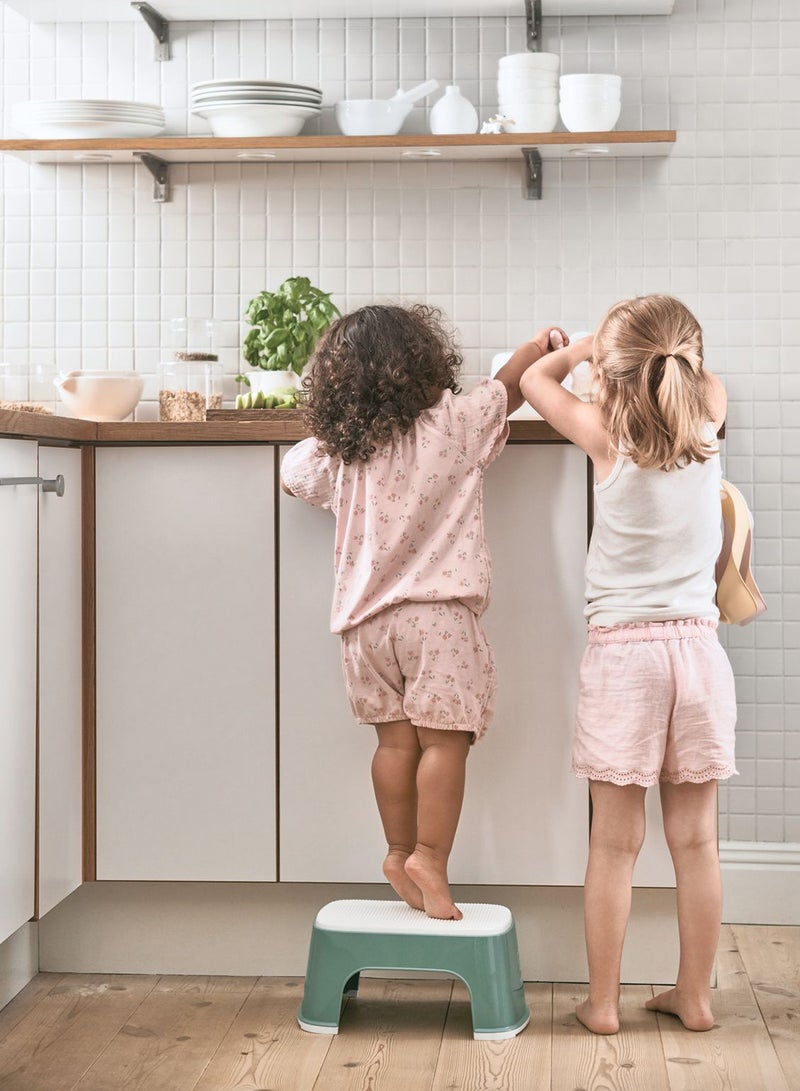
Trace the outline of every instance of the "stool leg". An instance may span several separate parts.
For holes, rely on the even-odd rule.
[[[328,934],[315,928],[312,933],[303,997],[298,1014],[298,1021],[302,1029],[317,1033],[334,1034],[338,1033],[344,989],[357,987],[360,967],[356,969],[349,954],[341,950]]]
[[[460,968],[452,967],[465,980],[470,992],[473,1027],[473,1037],[477,1039],[498,1040],[514,1037],[526,1026],[530,1018],[530,1013],[525,999],[515,932],[513,928],[502,936],[480,938],[472,944],[472,950],[459,959]]]
[[[357,997],[360,979],[360,971],[357,971],[349,978],[344,987],[344,993],[345,997]]]

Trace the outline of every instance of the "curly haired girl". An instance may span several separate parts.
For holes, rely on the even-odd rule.
[[[490,561],[483,533],[482,492],[484,470],[504,447],[508,432],[507,415],[523,404],[518,381],[527,366],[550,348],[550,327],[538,334],[530,351],[460,398],[457,376],[462,361],[436,310],[419,304],[409,307],[373,305],[344,316],[329,328],[315,350],[311,374],[305,379],[311,435],[284,458],[281,471],[283,490],[336,515],[335,585],[330,628],[341,635],[345,684],[356,720],[376,726],[378,746],[372,764],[373,787],[388,846],[383,872],[401,899],[435,918],[461,919],[448,887],[447,865],[463,801],[466,759],[471,742],[483,736],[490,718],[495,687],[494,659],[479,621],[490,596]]]

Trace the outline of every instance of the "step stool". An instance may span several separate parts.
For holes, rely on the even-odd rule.
[[[524,995],[514,920],[508,907],[489,904],[458,904],[464,916],[460,921],[433,919],[399,901],[343,900],[330,902],[319,911],[313,925],[303,999],[297,1016],[300,1027],[309,1033],[338,1034],[343,995],[356,996],[361,970],[407,970],[448,972],[463,980],[470,994],[474,1039],[499,1040],[513,1037],[525,1027],[531,1017]]]

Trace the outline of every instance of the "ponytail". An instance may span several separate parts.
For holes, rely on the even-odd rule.
[[[601,376],[599,405],[613,444],[643,468],[673,469],[693,461],[703,462],[714,453],[715,447],[706,434],[706,427],[711,418],[702,363],[702,335],[696,320],[682,303],[668,296],[647,296],[618,304],[609,311],[596,333],[594,363]]]

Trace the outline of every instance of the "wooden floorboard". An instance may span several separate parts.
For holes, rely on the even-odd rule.
[[[551,1054],[550,1041],[552,1018],[552,985],[539,983],[526,985],[525,994],[531,1013],[531,1020],[527,1028],[515,1038],[498,1041],[475,1041],[472,1035],[472,1023],[467,989],[460,981],[454,987],[435,1074],[432,1091],[527,1091],[550,1087]]]
[[[292,1091],[313,1087],[333,1040],[332,1036],[303,1032],[297,1022],[297,1012],[302,996],[303,978],[261,978],[256,984],[193,1091],[256,1091],[267,1088],[277,1091]]]
[[[62,980],[63,975],[56,973],[40,973],[13,998],[13,1002],[0,1009],[0,1043],[4,1040],[13,1028],[30,1011]]]
[[[710,1032],[697,1033],[685,1030],[675,1016],[658,1015],[671,1091],[798,1091],[788,1085],[750,984],[730,926],[723,926],[717,961],[717,986],[711,997],[716,1024]]]
[[[589,1034],[575,1016],[575,1006],[587,997],[586,985],[555,985],[553,991],[552,1088],[587,1091],[670,1091],[659,1029],[656,1017],[644,1008],[645,1001],[654,995],[650,986],[622,986],[620,1007],[620,1030],[617,1034],[605,1036]]]
[[[346,1001],[340,1024],[340,1032],[333,1040],[319,1075],[313,1086],[314,1091],[431,1091],[452,989],[452,981],[448,979],[423,980],[362,978],[357,998]]]
[[[74,1091],[173,1091],[182,1087],[191,1088],[203,1072],[255,985],[256,978],[224,977],[166,976],[161,978],[127,1023],[123,1025],[88,1072],[74,1087]]]
[[[345,1001],[338,1036],[303,1033],[295,1022],[302,991],[302,979],[39,974],[0,1014],[0,1091],[660,1091],[800,1091],[800,928],[737,926],[723,928],[717,963],[718,986],[712,991],[716,1025],[708,1034],[687,1032],[674,1017],[647,1012],[643,1003],[654,993],[650,986],[625,986],[622,991],[620,1033],[605,1037],[591,1035],[577,1022],[573,1009],[586,996],[586,985],[528,984],[525,989],[532,1016],[529,1026],[515,1038],[498,1042],[474,1042],[468,996],[463,984],[444,977],[420,979],[363,978],[357,998]]]
[[[732,926],[732,933],[757,1002],[788,1084],[793,1090],[800,1089],[800,927],[756,926]]]
[[[64,976],[13,1028],[0,1045],[0,1091],[70,1091],[157,984],[159,977],[134,975],[73,975]]]

